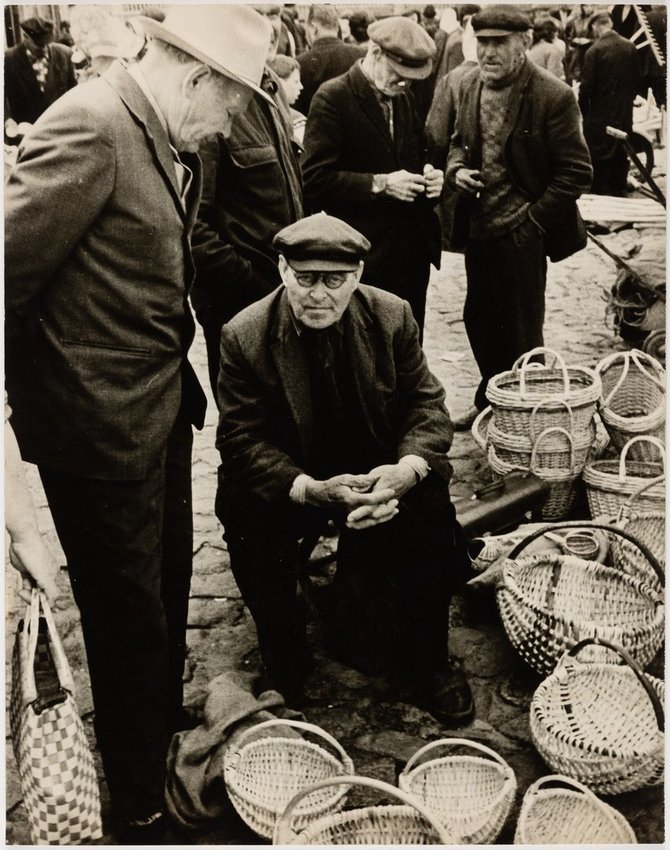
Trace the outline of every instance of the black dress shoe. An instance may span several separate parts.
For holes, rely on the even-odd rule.
[[[466,725],[473,719],[475,712],[474,698],[466,676],[456,665],[451,665],[439,673],[432,676],[417,693],[417,704],[429,712],[444,725],[451,728]]]

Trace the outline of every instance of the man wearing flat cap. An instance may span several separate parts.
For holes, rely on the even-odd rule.
[[[391,292],[408,301],[422,332],[431,262],[438,268],[441,254],[440,224],[434,209],[443,186],[443,173],[426,164],[424,134],[408,86],[412,80],[423,80],[430,75],[436,45],[424,28],[405,17],[392,17],[372,23],[368,29],[370,42],[366,56],[345,74],[322,85],[311,103],[304,140],[306,152],[303,167],[305,202],[314,210],[321,209],[350,223],[372,243],[363,276],[364,282]]]
[[[462,94],[447,160],[446,179],[448,186],[460,195],[454,211],[451,239],[453,250],[464,250],[467,280],[464,322],[481,377],[473,408],[454,424],[465,430],[487,403],[485,393],[487,382],[495,374],[510,368],[521,354],[542,344],[547,258],[557,262],[586,246],[586,233],[575,202],[590,187],[592,167],[582,131],[579,111],[571,88],[526,58],[531,24],[525,13],[515,6],[499,5],[486,7],[472,17],[479,65],[463,77]]]
[[[31,17],[21,22],[23,40],[17,45],[5,51],[5,120],[11,118],[18,123],[25,122],[32,124],[52,103],[77,84],[70,48],[61,44],[53,44],[53,23],[41,17]]]
[[[447,650],[450,589],[461,576],[463,560],[462,534],[449,498],[451,425],[440,382],[429,372],[409,305],[390,293],[359,283],[370,245],[366,237],[341,220],[321,212],[282,229],[275,238],[283,287],[240,313],[222,329],[219,383],[220,421],[216,439],[222,462],[216,512],[223,524],[234,576],[256,625],[261,656],[269,680],[291,704],[298,702],[310,665],[303,615],[296,596],[298,540],[333,520],[340,530],[336,589],[356,587],[378,595],[364,611],[340,608],[340,650],[348,661],[374,674],[391,667],[404,677],[416,701],[447,724],[468,722],[473,712],[472,694],[462,673],[451,666]],[[395,613],[379,622],[389,604]]]
[[[192,426],[203,427],[205,397],[186,357],[195,330],[186,298],[194,274],[189,240],[200,195],[200,165],[196,152],[203,138],[218,132],[225,135],[259,84],[270,39],[270,25],[246,6],[170,6],[163,23],[148,18],[142,23],[151,40],[142,61],[129,66],[116,62],[99,78],[69,91],[41,117],[24,139],[5,191],[6,380],[14,427],[24,459],[37,464],[62,547],[82,623],[95,709],[95,729],[110,795],[114,835],[120,843],[169,843],[163,811],[166,751],[171,735],[182,726],[182,683],[192,552],[191,468]]]

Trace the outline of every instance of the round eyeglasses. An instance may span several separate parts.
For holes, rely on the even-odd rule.
[[[317,285],[319,281],[323,281],[324,285],[330,290],[339,289],[349,278],[351,272],[297,272],[292,269],[293,274],[299,286],[306,288],[310,288]]]

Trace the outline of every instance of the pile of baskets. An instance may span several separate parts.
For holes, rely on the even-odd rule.
[[[486,393],[491,406],[479,415],[472,428],[474,439],[486,453],[489,464],[495,475],[503,476],[514,470],[530,471],[550,484],[550,491],[542,512],[542,519],[552,521],[563,519],[571,509],[576,493],[576,486],[591,452],[596,436],[594,418],[597,402],[601,395],[601,380],[593,370],[579,366],[568,367],[558,353],[540,346],[523,355],[510,370],[490,378]],[[532,360],[540,354],[554,359],[547,366]]]

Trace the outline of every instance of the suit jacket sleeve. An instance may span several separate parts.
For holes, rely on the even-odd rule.
[[[461,168],[472,168],[464,143],[461,127],[461,122],[459,119],[460,112],[457,112],[453,133],[449,142],[445,173],[445,181],[452,189],[456,189],[454,180],[456,172]]]
[[[116,161],[113,145],[102,116],[74,106],[70,112],[49,113],[39,121],[22,143],[19,153],[19,165],[13,169],[6,186],[5,205],[6,331],[8,335],[20,335],[31,303],[48,284],[52,276],[98,217],[113,189]]]

